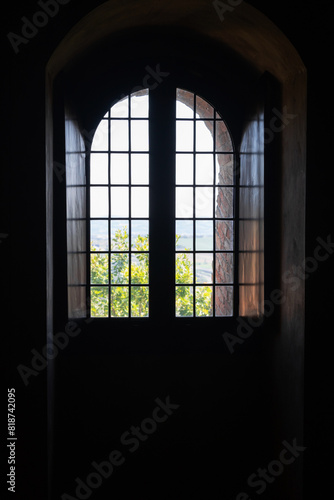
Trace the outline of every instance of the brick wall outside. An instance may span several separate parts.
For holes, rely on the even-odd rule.
[[[216,192],[216,217],[223,218],[233,216],[233,207],[234,203],[233,188],[223,187],[233,185],[234,181],[232,145],[231,138],[224,122],[216,122],[216,152],[225,152],[217,155],[217,182],[219,185]],[[232,283],[234,278],[234,269],[233,254],[221,253],[216,253],[216,284]],[[233,226],[223,221],[216,221],[215,237],[216,251],[233,250]],[[216,288],[215,305],[215,312],[216,316],[228,316],[232,314],[233,294],[231,287],[222,287]],[[197,99],[196,107],[196,111],[213,136],[214,130],[213,121],[204,119],[212,117],[212,108],[204,99]],[[178,95],[178,100],[182,102],[192,109],[194,109],[194,103],[193,94],[185,91],[179,90]]]

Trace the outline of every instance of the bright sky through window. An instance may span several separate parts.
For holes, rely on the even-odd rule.
[[[108,146],[108,125],[106,121],[100,123],[92,144],[91,165],[91,184],[108,184],[108,155],[94,154],[94,151],[107,150]],[[91,187],[91,217],[108,217],[108,187]],[[111,179],[113,183],[126,185],[129,181],[127,167],[120,168],[125,159],[124,155],[116,153],[111,156]],[[115,190],[112,197],[112,216],[128,217],[128,197],[127,188]],[[148,156],[140,154],[134,155],[135,164],[132,177],[132,184],[146,184],[148,180]],[[128,140],[126,136],[126,131],[121,120],[115,120],[111,125],[112,142],[118,151],[128,151]],[[201,120],[196,131],[196,151],[213,151],[213,141],[212,134]],[[141,121],[138,126],[132,127],[132,149],[140,151],[148,151],[148,127],[143,126]],[[191,121],[187,122],[181,122],[177,128],[176,142],[177,146],[181,142],[189,146],[189,152],[193,152],[193,126]],[[146,96],[139,96],[132,99],[131,117],[143,117],[147,112],[148,100]],[[177,168],[178,176],[177,183],[188,183],[192,175],[192,157],[185,160],[182,170]],[[147,197],[141,195],[140,188],[133,192],[133,201],[138,209],[138,213],[147,214],[148,208]],[[111,116],[127,118],[128,114],[127,100],[125,99],[113,106]],[[177,100],[177,111],[183,118],[193,118],[193,110]],[[181,210],[186,210],[190,203],[189,194],[185,188],[180,193],[180,198],[178,204]],[[212,184],[212,173],[204,168],[199,170],[201,178],[196,181],[201,184]],[[199,194],[203,199],[203,211],[205,206],[206,195],[205,190]],[[195,118],[199,118],[198,113]]]

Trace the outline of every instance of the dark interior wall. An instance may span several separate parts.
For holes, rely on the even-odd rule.
[[[257,464],[267,460],[268,452],[266,438],[270,433],[266,421],[270,418],[267,406],[262,400],[261,360],[259,345],[246,348],[245,352],[232,357],[223,344],[219,345],[220,336],[208,326],[204,340],[202,330],[195,332],[187,326],[181,330],[169,327],[165,317],[164,331],[160,320],[151,331],[143,331],[138,323],[134,329],[129,326],[119,325],[102,336],[95,320],[90,327],[81,322],[82,332],[73,346],[68,346],[64,355],[57,357],[56,382],[55,481],[56,499],[64,490],[72,492],[74,476],[84,474],[92,456],[97,460],[104,458],[130,424],[142,420],[156,394],[169,394],[172,401],[180,402],[181,409],[166,428],[152,437],[149,444],[131,460],[126,454],[128,465],[107,484],[95,493],[96,498],[104,498],[110,488],[110,494],[141,495],[144,487],[146,498],[154,496],[159,484],[164,484],[163,498],[169,498],[174,490],[173,498],[195,495],[199,491],[204,495],[237,494],[243,480]],[[66,97],[81,116],[83,127],[88,130],[92,127],[86,121],[94,112],[94,106],[89,102],[90,111],[84,110],[86,93],[82,87],[93,88],[92,80],[101,90],[108,81],[109,93],[114,93],[113,72],[117,72],[116,58],[121,63],[123,58],[130,57],[125,47],[133,44],[125,35],[108,77],[104,74],[109,69],[102,56],[102,80],[95,56],[85,59],[84,70],[79,64],[62,77],[67,82]],[[126,62],[122,66],[122,80],[135,79],[133,66]],[[229,102],[234,97],[238,113],[240,122],[243,117],[243,108],[238,91],[229,94]],[[103,97],[100,92],[93,101],[96,105],[95,113],[101,108],[100,102]],[[168,52],[175,51],[179,46],[175,36]],[[201,51],[201,44],[195,39],[192,44],[193,50]],[[148,458],[150,448],[156,455],[154,464]],[[57,313],[57,331],[67,319],[60,320]],[[191,463],[190,471],[185,471],[181,462]],[[132,478],[130,483],[124,484],[123,476]],[[143,53],[151,53],[143,43]],[[162,437],[166,434],[171,441],[171,445]],[[158,44],[158,34],[156,34],[154,52]],[[94,413],[97,406],[100,410],[99,417]],[[58,262],[63,252],[57,250]],[[76,91],[78,79],[80,83],[80,92]],[[192,484],[191,478],[195,475],[198,479]],[[196,67],[200,69],[198,53]],[[91,70],[92,59],[96,64]],[[81,444],[85,434],[85,446]],[[169,78],[174,78],[172,69]]]
[[[17,453],[18,461],[18,491],[22,498],[46,498],[46,371],[41,361],[30,364],[34,354],[31,349],[41,352],[45,343],[46,320],[45,295],[46,284],[44,275],[45,263],[45,158],[44,133],[45,67],[51,53],[72,26],[86,13],[100,3],[71,1],[59,7],[59,12],[25,44],[21,44],[19,53],[15,54],[6,37],[8,32],[21,33],[22,15],[30,19],[40,7],[34,2],[16,2],[9,7],[3,23],[4,65],[6,76],[2,81],[3,111],[7,120],[3,121],[4,159],[1,174],[3,193],[1,197],[3,222],[0,231],[3,236],[1,240],[2,274],[5,285],[4,316],[10,314],[7,348],[8,386],[17,387],[17,400],[21,409],[17,414],[17,425],[20,430],[20,449]],[[313,258],[318,236],[326,240],[331,231],[329,167],[332,125],[330,100],[331,78],[325,70],[329,45],[330,2],[281,2],[271,3],[259,1],[250,3],[267,15],[287,36],[299,52],[308,70],[308,143],[306,225],[306,256]],[[306,274],[302,265],[298,271],[306,285],[305,434],[305,496],[315,491],[320,499],[327,490],[330,478],[330,455],[333,443],[332,422],[332,398],[328,383],[332,376],[332,366],[328,344],[331,327],[330,307],[333,291],[329,278],[333,265],[329,247],[329,258],[318,263],[317,271],[312,272],[311,260]],[[20,363],[35,370],[27,374],[26,387],[16,369]]]

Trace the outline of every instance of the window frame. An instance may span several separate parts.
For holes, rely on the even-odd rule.
[[[135,91],[144,89],[142,84],[148,62],[151,67],[163,67],[171,86],[187,89],[207,99],[222,116],[232,138],[235,155],[235,171],[240,177],[240,153],[244,130],[248,114],[256,100],[257,91],[266,99],[267,94],[262,90],[266,88],[267,78],[261,79],[264,85],[258,86],[258,82],[245,94],[238,94],[233,85],[229,88],[230,82],[222,82],[214,71],[200,65],[194,69],[189,63],[185,65],[175,62],[165,61],[157,66],[157,59],[146,59],[132,65],[120,66],[123,70],[118,73],[117,79],[111,79],[112,84],[108,86],[104,77],[102,91],[92,94],[87,100],[87,81],[80,94],[78,87],[72,87],[72,80],[60,75],[55,83],[54,93],[57,112],[55,116],[55,129],[64,128],[66,110],[69,109],[76,124],[77,132],[85,146],[85,150],[80,150],[80,156],[86,156],[96,128],[108,109],[122,97]],[[161,323],[161,315],[155,318],[151,314],[149,318],[90,318],[87,314],[88,307],[87,296],[81,299],[79,314],[69,315],[68,305],[69,301],[66,261],[60,258],[55,261],[54,285],[57,296],[54,301],[54,315],[59,318],[59,324],[73,320],[84,328],[92,321],[101,327],[100,333],[108,330],[109,319],[113,319],[116,329],[118,324],[127,329],[126,322],[131,326],[142,325],[148,321]],[[63,219],[56,217],[54,227],[59,227],[54,233],[57,237],[54,243],[54,251],[66,256],[66,229],[58,229],[66,220],[66,189],[54,182],[54,211],[63,215]],[[239,317],[239,294],[236,293],[234,315],[230,317],[200,317],[168,318],[168,322],[176,320],[187,325],[193,324],[194,320],[199,321],[205,320],[210,328],[221,328],[224,320],[224,327],[234,330],[237,324],[235,320]],[[62,163],[66,179],[67,161],[67,144],[58,134],[55,138],[57,142],[55,160]],[[265,273],[264,290],[269,289],[267,268],[269,255],[267,251],[265,261]],[[265,249],[273,247],[267,235],[272,232],[271,227],[265,234]],[[271,194],[265,190],[265,206],[272,206]],[[265,186],[273,175],[265,169]],[[235,249],[239,248],[239,233],[235,230]],[[153,91],[157,92],[166,85],[163,80]],[[271,219],[265,209],[265,228]],[[117,68],[117,64],[113,68],[112,76]],[[238,195],[234,201],[239,204]],[[63,232],[63,239],[58,237]],[[94,84],[97,90],[98,85]]]
[[[176,122],[176,95],[177,89],[186,88],[174,82],[171,84],[166,84],[154,89],[154,93],[149,91],[150,112],[149,115],[149,135],[150,139],[149,154],[149,166],[150,177],[148,185],[150,192],[149,226],[150,224],[149,235],[150,240],[149,255],[150,262],[149,273],[150,277],[149,282],[149,317],[133,317],[130,313],[130,304],[129,307],[129,316],[125,317],[118,317],[110,316],[110,303],[108,317],[91,316],[91,297],[90,292],[92,284],[90,278],[90,214],[90,202],[89,198],[90,184],[90,155],[95,152],[90,150],[94,135],[88,145],[86,157],[87,173],[87,248],[89,249],[87,253],[87,277],[88,275],[87,291],[88,317],[95,321],[140,321],[148,320],[152,317],[151,310],[151,302],[155,308],[155,301],[156,297],[154,292],[156,288],[154,277],[155,272],[158,268],[154,258],[155,253],[154,244],[152,249],[151,238],[157,234],[162,232],[158,230],[158,221],[152,221],[151,217],[154,212],[154,207],[152,210],[152,200],[154,206],[155,192],[161,194],[158,183],[165,185],[158,177],[163,169],[155,171],[150,165],[159,163],[154,150],[159,148],[152,147],[152,143],[159,144],[163,141],[163,136],[173,138],[168,147],[169,155],[169,161],[173,168],[166,168],[165,172],[169,172],[165,180],[169,187],[165,192],[169,195],[170,205],[173,210],[173,215],[169,210],[169,226],[173,225],[173,271],[172,276],[174,281],[176,261],[175,232],[176,234],[175,226],[177,218],[175,211],[175,198],[176,187],[175,170],[176,146],[175,140]],[[239,178],[238,171],[239,157],[231,131],[222,112],[203,92],[199,93],[195,87],[197,85],[188,85],[186,90],[192,93],[194,98],[194,107],[196,95],[212,105],[215,114],[214,123],[216,126],[216,119],[222,119],[222,123],[226,126],[228,137],[231,143],[231,151],[216,151],[215,139],[212,154],[215,168],[216,155],[227,153],[233,156],[233,183],[231,187],[233,191],[233,215],[231,219],[233,222],[233,244],[230,252],[234,256],[233,275],[233,283],[228,285],[233,287],[233,301],[232,299],[233,315],[219,316],[214,313],[209,316],[199,316],[195,315],[196,304],[194,299],[193,312],[193,316],[177,316],[175,308],[175,292],[177,284],[173,281],[173,304],[172,306],[169,292],[169,298],[165,297],[169,306],[169,310],[162,313],[161,317],[169,316],[173,313],[173,319],[181,321],[188,320],[208,320],[212,319],[223,320],[236,317],[239,305],[238,264],[238,194],[239,190],[238,185]],[[160,140],[155,137],[157,121],[159,122],[160,129],[163,128],[160,117],[157,118],[161,111],[160,109],[151,111],[153,102],[166,108],[163,116],[169,115],[171,123],[167,123],[170,129],[169,132],[165,130],[160,136]],[[213,248],[212,252],[214,261],[217,254],[215,240],[216,240],[215,229],[216,214],[214,213],[210,220],[213,225]],[[215,275],[215,263],[213,269],[214,277],[211,285],[213,292],[212,296],[215,300],[215,288],[217,285]],[[197,217],[194,212],[192,220],[194,226],[197,221],[203,219]],[[216,178],[214,178],[212,187],[215,193],[217,186]],[[192,287],[195,292],[196,289],[196,278],[194,275]],[[194,177],[193,182],[194,193],[198,186]],[[194,147],[190,153],[194,158],[197,153]],[[171,241],[169,237],[168,252],[171,255]],[[109,274],[108,293],[110,298],[110,269]],[[97,125],[96,130],[101,122],[108,112],[103,115]],[[195,108],[193,121],[195,128],[195,123],[200,120],[195,119]],[[164,288],[171,290],[171,284]],[[197,253],[194,247],[193,254],[195,257]],[[111,216],[109,212],[108,223],[110,223]],[[129,246],[129,256],[132,250]],[[151,276],[153,279],[153,287],[151,283]],[[160,150],[163,148],[160,148],[158,154],[161,156]],[[129,214],[129,222],[131,219],[131,214]],[[131,121],[130,115],[127,119]],[[107,187],[111,188],[109,182]],[[110,154],[110,147],[107,152]],[[215,115],[219,113],[219,118]],[[151,259],[153,255],[153,265]],[[129,282],[128,287],[132,287]],[[110,247],[108,253],[110,256]],[[114,100],[113,104],[117,104]]]

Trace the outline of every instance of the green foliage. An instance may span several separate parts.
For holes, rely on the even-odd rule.
[[[138,235],[131,246],[132,250],[140,253],[131,254],[131,263],[129,263],[129,254],[121,251],[128,251],[129,245],[128,229],[124,228],[116,231],[112,243],[110,258],[110,283],[118,286],[111,287],[111,303],[110,308],[112,317],[129,317],[129,286],[121,286],[126,284],[137,285],[131,287],[131,317],[138,317],[148,316],[149,276],[149,254],[140,252],[148,252],[149,245],[148,236]],[[91,253],[91,281],[93,285],[91,299],[91,313],[93,317],[108,317],[108,287],[97,286],[109,283],[109,258],[107,253]],[[184,317],[193,316],[193,287],[190,286],[193,282],[193,275],[192,264],[187,253],[178,253],[176,260],[176,285],[189,285],[189,286],[176,286],[176,315]],[[210,286],[196,287],[196,316],[209,316],[211,312],[211,302],[212,292]],[[91,244],[91,252],[97,252],[96,248]]]
[[[212,287],[208,286],[200,286],[196,288],[196,316],[210,316],[213,314],[211,313],[212,309],[211,303],[212,297]]]
[[[192,263],[187,253],[178,253],[176,259],[175,267],[176,275],[176,283],[178,284],[189,285],[189,286],[176,286],[175,302],[176,308],[176,316],[181,317],[189,317],[193,316],[193,303],[194,299],[193,294],[193,287],[190,286],[193,282],[193,276]],[[212,290],[210,286],[203,286],[199,287],[196,287],[196,316],[210,316],[212,308],[211,304]],[[176,245],[181,237],[176,234]]]

